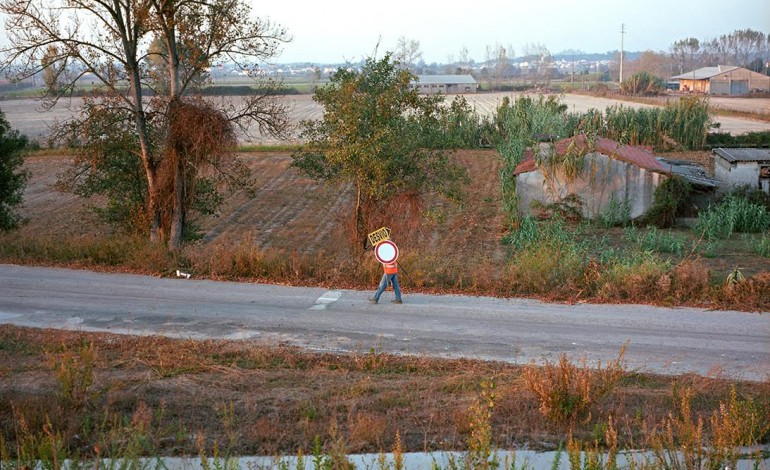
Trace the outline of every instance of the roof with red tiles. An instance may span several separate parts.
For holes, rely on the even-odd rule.
[[[612,158],[650,170],[662,173],[669,173],[657,160],[650,149],[638,146],[622,145],[613,140],[598,136],[594,142],[594,151],[608,156]],[[577,136],[560,140],[554,143],[554,150],[557,155],[563,155],[567,152],[569,147],[574,141],[575,149],[587,153],[591,153],[589,142],[584,133]],[[523,161],[515,168],[514,175],[530,172],[536,170],[536,163],[533,152],[528,148]]]

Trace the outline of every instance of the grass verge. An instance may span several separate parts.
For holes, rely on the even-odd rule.
[[[0,459],[6,468],[32,468],[41,461],[45,468],[60,468],[64,458],[76,463],[108,458],[133,459],[150,456],[201,456],[213,463],[244,455],[302,455],[322,461],[345,462],[347,453],[395,451],[399,452],[453,450],[467,452],[450,468],[493,468],[497,449],[556,449],[568,444],[570,448],[607,452],[644,447],[661,451],[661,461],[682,449],[703,449],[677,457],[705,465],[729,465],[742,445],[767,444],[770,437],[770,383],[729,382],[717,377],[662,377],[627,370],[620,359],[593,370],[579,358],[564,358],[540,371],[533,365],[519,366],[504,363],[385,355],[375,349],[347,355],[305,352],[298,349],[239,341],[198,341],[45,330],[0,325]],[[567,421],[544,412],[544,403],[566,403],[570,400],[554,401],[536,391],[546,388],[554,376],[569,389],[597,391],[589,406]]]

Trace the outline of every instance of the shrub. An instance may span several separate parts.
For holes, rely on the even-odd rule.
[[[522,218],[518,229],[511,232],[504,239],[514,250],[509,266],[509,280],[516,290],[523,293],[554,293],[559,289],[569,289],[582,278],[587,259],[584,247],[577,242],[574,230],[569,229],[565,221],[557,216],[554,220],[540,223],[531,217]]]
[[[685,259],[673,268],[670,273],[671,281],[671,286],[669,292],[677,299],[681,301],[695,300],[704,298],[710,287],[710,272],[701,261]]]
[[[598,288],[597,296],[603,300],[628,301],[647,299],[660,294],[659,282],[667,273],[670,266],[668,261],[659,260],[649,252],[644,252],[619,257],[610,260],[609,264],[601,274],[597,282]]]
[[[677,217],[683,213],[690,194],[692,189],[689,183],[685,180],[677,176],[673,176],[666,179],[655,189],[652,206],[643,219],[644,223],[650,224],[660,228],[668,228],[674,226]]]
[[[627,94],[649,96],[656,95],[665,90],[665,83],[662,79],[647,72],[642,71],[634,74],[622,82],[620,88],[622,93]]]
[[[565,354],[561,355],[558,363],[547,362],[541,367],[531,364],[524,367],[522,373],[526,385],[538,400],[540,413],[558,423],[573,426],[580,420],[587,417],[592,406],[612,392],[626,372],[624,357],[625,347],[623,345],[617,359],[611,361],[603,368],[599,360],[595,369],[588,367],[586,359],[581,359],[577,364],[569,360]]]
[[[21,168],[24,162],[23,153],[27,145],[27,138],[11,128],[3,113],[0,109],[0,231],[13,229],[17,227],[21,219],[15,208],[22,202],[23,192],[31,173]]]

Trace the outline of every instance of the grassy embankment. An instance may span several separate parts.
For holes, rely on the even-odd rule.
[[[138,463],[141,456],[203,456],[212,468],[231,468],[228,459],[249,455],[301,455],[329,464],[319,468],[341,468],[349,453],[457,450],[467,452],[455,462],[454,468],[492,468],[495,451],[526,447],[539,450],[563,448],[572,469],[613,468],[617,452],[643,448],[653,451],[637,468],[733,468],[742,446],[767,443],[770,436],[770,383],[737,382],[696,376],[662,377],[626,369],[623,350],[615,361],[597,365],[564,357],[543,367],[477,361],[390,356],[373,349],[349,355],[310,353],[287,347],[263,347],[249,342],[177,340],[159,337],[140,338],[0,326],[0,398],[0,457],[5,468],[60,468],[66,458],[90,467],[115,467],[106,460],[94,465],[93,459],[124,458],[127,467]],[[580,451],[587,452],[587,462],[573,461]],[[763,454],[750,452],[747,458],[760,458]]]

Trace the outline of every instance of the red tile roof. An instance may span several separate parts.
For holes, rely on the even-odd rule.
[[[650,170],[663,173],[669,172],[658,162],[650,149],[636,146],[625,145],[621,145],[616,141],[602,137],[598,137],[594,143],[595,151],[615,159]],[[574,140],[576,148],[587,153],[590,153],[588,140],[584,134],[560,140],[554,143],[554,148],[557,155],[564,155]],[[534,155],[530,149],[526,151],[524,160],[515,168],[514,175],[534,171],[536,167]]]

